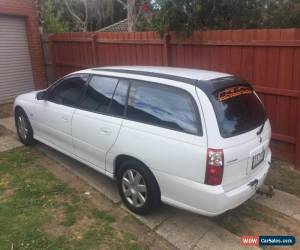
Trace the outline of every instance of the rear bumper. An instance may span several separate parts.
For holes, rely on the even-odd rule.
[[[257,189],[263,184],[269,170],[271,157],[271,152],[269,151],[265,161],[262,163],[264,164],[257,173],[248,180],[247,183],[227,192],[220,186],[210,186],[194,182],[180,178],[167,176],[166,174],[156,173],[155,174],[158,180],[161,190],[162,196],[161,198],[163,202],[179,208],[187,210],[196,213],[208,216],[216,216],[236,207],[248,200],[255,194]],[[254,180],[258,181],[257,186],[250,186],[249,183]]]

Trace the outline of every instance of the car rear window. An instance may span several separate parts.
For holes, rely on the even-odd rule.
[[[245,133],[254,129],[258,127],[263,124],[266,120],[266,113],[262,103],[250,85],[237,85],[235,86],[231,86],[227,88],[215,91],[210,98],[212,102],[217,118],[218,124],[222,137],[226,138],[231,137]]]

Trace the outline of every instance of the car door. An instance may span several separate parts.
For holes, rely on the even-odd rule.
[[[126,80],[110,77],[98,76],[96,75],[91,77],[84,97],[78,108],[74,113],[72,121],[72,133],[74,146],[76,155],[101,170],[105,170],[105,162],[106,154],[116,140],[118,135],[123,118],[129,82]]]
[[[206,138],[203,120],[197,104],[195,87],[190,85],[184,87],[186,89],[178,88],[180,82],[176,87],[155,83],[133,80],[131,84],[126,113],[126,118],[123,123],[118,140],[118,145],[123,145],[123,154],[133,155],[146,164],[151,169],[172,176],[176,176],[194,181],[200,181],[204,179],[204,175],[206,164],[207,138]],[[173,194],[172,185],[163,187]]]
[[[74,150],[72,142],[71,129],[71,123],[73,114],[78,103],[82,97],[88,77],[88,74],[79,74],[66,77],[47,90],[46,100],[39,100],[37,101],[35,134],[40,140],[47,144],[49,144],[60,150],[70,153],[74,153]]]

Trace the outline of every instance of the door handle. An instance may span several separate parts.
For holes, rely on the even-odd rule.
[[[110,135],[111,133],[111,129],[104,127],[105,128],[101,128],[100,131],[101,134]]]

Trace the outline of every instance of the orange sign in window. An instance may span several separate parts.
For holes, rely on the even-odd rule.
[[[218,95],[218,100],[220,101],[224,101],[234,97],[242,95],[251,94],[253,93],[253,91],[250,87],[244,86],[234,86],[236,87],[232,87],[219,92]]]

